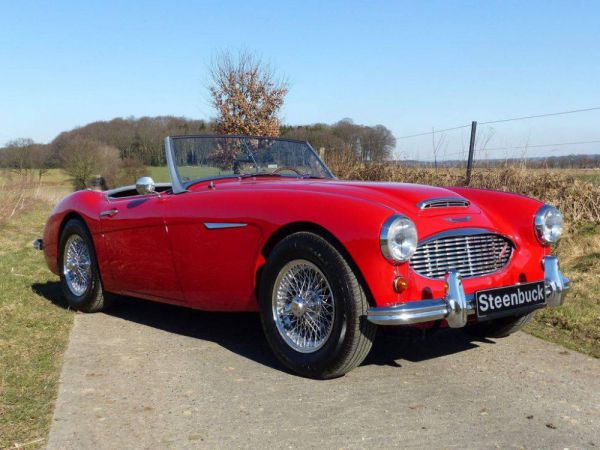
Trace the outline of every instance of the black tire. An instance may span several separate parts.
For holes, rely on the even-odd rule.
[[[493,338],[502,338],[514,333],[519,330],[533,319],[535,311],[521,316],[511,316],[474,324],[463,328],[464,332],[473,337],[484,338],[488,337]]]
[[[328,379],[341,376],[360,364],[370,351],[376,332],[376,326],[366,320],[368,302],[364,291],[355,274],[343,256],[325,239],[315,234],[307,232],[299,232],[286,237],[275,248],[269,257],[262,274],[260,289],[260,304],[262,325],[268,342],[276,357],[290,370],[306,377],[322,379]],[[284,340],[277,327],[273,312],[273,292],[279,272],[289,263],[296,260],[305,260],[315,265],[322,272],[330,286],[335,307],[331,332],[320,348],[311,353],[303,353],[295,349]]]
[[[71,219],[66,223],[60,236],[58,252],[58,261],[61,285],[64,296],[68,302],[69,306],[82,312],[91,313],[103,310],[109,306],[110,302],[110,298],[103,290],[101,279],[98,268],[94,245],[92,238],[84,222],[79,219]],[[91,278],[87,287],[83,293],[79,295],[73,292],[69,286],[65,277],[64,261],[65,253],[65,246],[68,240],[75,235],[79,236],[86,245],[89,252],[90,260]]]

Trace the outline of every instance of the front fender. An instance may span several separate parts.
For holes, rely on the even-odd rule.
[[[104,247],[100,232],[99,212],[104,201],[104,197],[102,193],[98,191],[86,190],[81,190],[68,195],[59,202],[52,211],[46,223],[43,236],[44,246],[44,256],[47,264],[50,270],[57,275],[59,275],[58,261],[58,245],[63,225],[72,217],[78,217],[83,220],[91,234],[94,242],[97,257],[99,261],[104,258]]]
[[[362,276],[375,303],[382,306],[399,302],[399,297],[393,288],[393,281],[398,272],[398,267],[388,262],[382,255],[379,242],[379,235],[384,222],[397,211],[382,204],[361,199],[355,199],[342,195],[322,193],[292,192],[269,192],[269,205],[259,216],[269,217],[262,225],[263,233],[260,248],[264,248],[274,234],[283,228],[296,223],[308,223],[313,224],[327,231],[343,246]],[[259,211],[261,206],[255,205]]]

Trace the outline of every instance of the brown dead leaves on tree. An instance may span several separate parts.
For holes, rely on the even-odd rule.
[[[264,136],[278,136],[280,131],[280,121],[278,117],[278,113],[284,102],[285,97],[288,92],[287,82],[282,78],[278,78],[272,68],[250,52],[244,51],[234,57],[228,52],[221,53],[213,60],[211,71],[212,84],[209,88],[212,99],[212,103],[218,113],[216,128],[217,133]]]

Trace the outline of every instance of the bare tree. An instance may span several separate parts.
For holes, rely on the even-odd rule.
[[[117,173],[120,166],[119,152],[117,148],[100,143],[92,140],[79,138],[69,142],[62,151],[61,155],[65,172],[70,175],[73,185],[76,190],[83,189],[90,185],[94,176],[109,181],[105,184],[110,184],[113,176]]]
[[[346,118],[332,125],[322,124],[317,124],[291,127],[290,125],[284,129],[284,135],[291,138],[309,141],[314,148],[324,148],[328,159],[334,157],[349,161],[353,159],[367,162],[384,161],[390,158],[396,145],[396,140],[391,131],[382,125],[368,126],[355,124],[352,120]]]
[[[488,126],[486,129],[481,131],[476,134],[475,145],[477,155],[485,155],[487,156],[476,159],[474,157],[474,165],[478,163],[475,162],[479,159],[483,160],[489,158],[487,146],[494,136],[495,134],[495,128]]]
[[[42,177],[48,172],[51,166],[51,155],[49,145],[35,144],[30,147],[29,151],[32,164],[32,168],[37,172],[38,177],[38,181],[42,182],[41,181]]]
[[[288,85],[285,79],[278,76],[271,66],[265,63],[253,53],[247,51],[243,51],[234,56],[228,52],[223,52],[213,59],[210,71],[212,82],[209,88],[212,99],[212,103],[218,114],[216,125],[216,132],[223,134],[236,134],[270,136],[279,136],[281,124],[278,115],[288,91]]]
[[[34,163],[31,149],[35,144],[33,140],[28,138],[20,138],[9,142],[6,144],[5,153],[5,164],[13,171],[20,175],[28,174],[33,167]]]
[[[158,117],[124,118],[118,118],[108,121],[94,122],[73,130],[62,133],[48,146],[57,166],[62,164],[61,156],[63,149],[74,139],[85,139],[100,142],[118,148],[122,159],[133,158],[138,160],[145,165],[156,166],[165,165],[163,143],[164,137],[168,135],[197,134],[213,131],[212,123],[201,120],[195,120],[171,116],[156,116]]]
[[[116,187],[126,185],[134,184],[138,178],[147,174],[148,173],[147,169],[139,158],[132,157],[130,158],[124,158],[120,161],[120,165],[119,169],[114,177],[104,178],[110,187]]]
[[[362,159],[364,161],[383,161],[389,159],[396,144],[396,140],[391,131],[382,125],[377,125],[372,127],[361,126],[361,137]]]
[[[444,143],[446,136],[445,134],[441,134],[439,138],[436,143],[435,135],[435,131],[433,127],[432,130],[432,148],[434,159],[434,168],[437,172],[438,166],[438,156],[442,146]]]

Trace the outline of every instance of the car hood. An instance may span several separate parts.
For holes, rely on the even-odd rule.
[[[420,211],[418,204],[425,200],[440,198],[452,198],[468,200],[448,188],[414,184],[385,182],[374,182],[342,181],[336,180],[334,181],[320,182],[307,184],[306,188],[322,190],[328,193],[335,193],[380,203],[398,211],[416,213]],[[463,208],[464,212],[474,212],[473,209],[467,210]]]
[[[530,212],[540,207],[538,201],[513,194],[465,188],[443,187],[404,183],[384,182],[371,182],[311,179],[267,179],[258,177],[234,181],[230,180],[224,181],[219,189],[249,189],[266,192],[271,191],[285,191],[296,194],[301,192],[344,197],[381,205],[390,209],[390,213],[396,212],[406,215],[418,224],[419,240],[450,229],[465,228],[480,228],[492,230],[501,230],[502,234],[516,238],[520,229],[530,231]],[[468,206],[450,206],[421,209],[419,203],[424,200],[453,198],[468,201]],[[521,212],[516,218],[506,206],[507,201]]]
[[[246,189],[250,188],[258,191],[281,190],[292,192],[309,192],[330,195],[338,195],[380,204],[398,212],[412,215],[416,214],[431,216],[447,213],[451,209],[455,213],[476,213],[480,212],[479,208],[468,199],[462,196],[451,188],[406,183],[384,182],[331,180],[315,179],[267,179],[258,177],[239,180],[222,180],[219,188],[232,189]],[[471,204],[467,207],[430,208],[422,211],[418,205],[421,201],[450,198],[467,201]],[[203,189],[198,186],[194,189]]]

